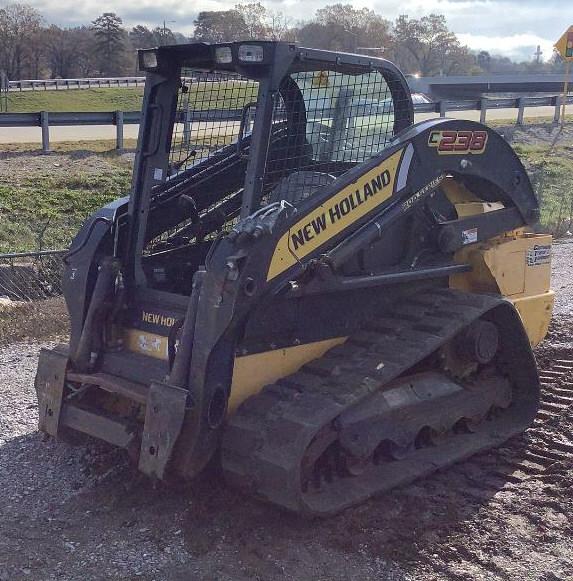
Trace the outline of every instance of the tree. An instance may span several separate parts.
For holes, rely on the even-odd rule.
[[[153,48],[156,44],[156,40],[152,31],[146,27],[142,25],[138,25],[133,27],[128,36],[133,48],[138,49]]]
[[[288,41],[293,42],[296,38],[296,32],[291,25],[292,21],[291,19],[280,12],[276,11],[268,11],[268,37],[270,40],[283,41]]]
[[[243,39],[248,37],[248,31],[247,26],[241,13],[236,10],[229,10],[227,11],[204,11],[199,13],[194,23],[195,27],[194,36],[195,40],[209,42],[229,42]]]
[[[162,46],[176,44],[175,36],[173,32],[170,28],[166,27],[156,27],[152,32],[155,42],[155,46]]]
[[[362,47],[369,47],[386,48],[390,42],[390,23],[368,8],[356,9],[350,4],[333,4],[317,10],[314,20],[302,26],[298,32],[298,37],[301,44],[319,48],[357,52]]]
[[[114,13],[105,13],[92,22],[95,35],[99,66],[100,72],[106,76],[112,76],[121,74],[125,66],[126,59],[125,50],[125,43],[126,33],[122,26],[122,19]]]
[[[393,51],[395,60],[405,70],[419,73],[423,75],[446,74],[454,69],[458,69],[461,61],[468,61],[469,50],[461,46],[455,34],[448,29],[445,16],[437,14],[432,14],[418,19],[411,19],[406,15],[399,16],[394,26],[394,44]]]
[[[478,53],[477,58],[477,63],[480,68],[484,71],[489,72],[491,67],[491,56],[489,52],[483,50]]]
[[[240,4],[235,5],[235,9],[242,17],[245,26],[246,38],[253,39],[263,39],[267,38],[269,32],[267,22],[268,16],[269,16],[266,8],[258,2],[252,2],[254,3]]]
[[[59,78],[82,77],[92,75],[97,68],[96,58],[95,37],[93,31],[87,27],[78,27],[66,29],[53,25],[45,30],[44,37],[44,49],[51,78]]]
[[[42,17],[38,11],[29,6],[21,4],[11,4],[0,10],[0,70],[4,70],[10,79],[20,79],[30,73],[32,69],[37,69],[33,72],[39,72],[39,60],[34,57],[39,57],[38,48],[38,37],[41,32]],[[36,66],[30,66],[34,62]]]

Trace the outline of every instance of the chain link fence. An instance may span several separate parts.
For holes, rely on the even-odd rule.
[[[61,284],[63,269],[63,258],[67,251],[63,250],[50,251],[28,252],[0,254],[0,298],[12,301],[36,301],[62,295],[62,288]]]

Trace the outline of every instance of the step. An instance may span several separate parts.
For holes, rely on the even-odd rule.
[[[94,385],[106,391],[120,395],[144,405],[147,401],[147,395],[149,387],[143,384],[131,381],[112,375],[104,373],[85,374],[81,373],[69,372],[66,376],[67,380],[84,384]]]

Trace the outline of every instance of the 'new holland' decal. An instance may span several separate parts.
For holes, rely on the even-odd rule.
[[[272,279],[318,248],[388,199],[393,193],[399,163],[404,149],[395,153],[378,166],[369,171],[302,218],[285,233],[278,242],[269,267],[267,281]]]

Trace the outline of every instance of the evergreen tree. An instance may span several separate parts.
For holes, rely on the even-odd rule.
[[[125,45],[126,33],[122,26],[122,19],[114,13],[105,13],[100,16],[92,23],[95,35],[96,42],[95,42],[98,59],[99,68],[102,75],[107,76],[116,76],[121,74],[125,66]]]

